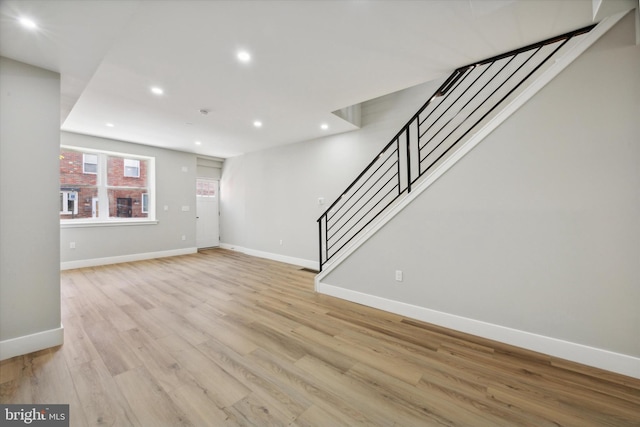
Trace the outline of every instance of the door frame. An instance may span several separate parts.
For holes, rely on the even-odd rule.
[[[198,249],[214,247],[219,247],[220,243],[219,217],[220,211],[219,184],[220,184],[218,179],[206,177],[196,177],[196,245]],[[200,195],[198,191],[198,181],[205,181],[214,183],[215,212],[214,236],[200,236],[201,231],[200,224],[202,212],[200,211],[202,206],[201,205],[202,198],[207,196]],[[212,244],[202,242],[210,238],[213,238]]]

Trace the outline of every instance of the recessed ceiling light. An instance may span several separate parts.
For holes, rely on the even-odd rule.
[[[320,126],[322,130],[327,130],[329,128],[328,124],[324,123],[322,124],[320,125],[322,126]]]
[[[196,146],[197,145],[201,145],[203,143],[200,141],[195,141]]]
[[[239,51],[237,54],[238,61],[245,62],[245,63],[250,61],[251,60],[251,56],[249,52],[245,51]]]
[[[253,122],[253,125],[258,128],[262,127],[262,122],[257,120]]]
[[[162,95],[164,92],[162,88],[158,87],[152,87],[151,90],[151,92],[157,95]]]
[[[108,127],[114,127],[114,124],[112,123],[106,123],[105,125]]]
[[[29,29],[37,29],[37,24],[32,20],[28,18],[24,17],[23,17],[19,19],[19,22],[25,27]]]

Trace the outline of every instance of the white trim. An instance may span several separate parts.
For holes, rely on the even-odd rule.
[[[332,285],[322,283],[316,278],[315,288],[317,292],[379,309],[433,324],[530,350],[571,361],[640,379],[640,358],[630,356],[584,345],[502,326],[438,311],[355,291]]]
[[[148,225],[155,225],[160,222],[157,220],[150,220],[142,218],[138,219],[126,218],[128,219],[119,219],[115,218],[107,220],[93,220],[89,217],[88,219],[68,220],[60,220],[60,228],[79,228],[92,227],[115,226],[125,226]]]
[[[266,252],[250,249],[227,243],[220,243],[221,248],[235,251],[247,254],[248,255],[272,260],[295,265],[314,270],[318,270],[318,262],[274,253]]]
[[[592,0],[592,21],[595,22],[602,20],[608,16],[611,16],[619,12],[627,12],[633,10],[636,6],[636,0],[619,0],[615,1],[609,0]]]
[[[179,249],[163,251],[125,255],[110,257],[99,258],[62,262],[60,266],[61,270],[65,270],[105,265],[144,260],[176,256],[192,254],[197,252],[197,248],[186,248],[182,249]]]
[[[592,0],[592,20],[595,21],[596,21],[598,13],[599,10],[602,4],[602,0]]]
[[[32,334],[6,340],[0,342],[0,361],[41,350],[57,346],[62,345],[64,340],[64,329],[61,324],[60,327]]]
[[[635,18],[636,26],[635,24],[636,32],[636,45],[640,45],[640,0],[637,0],[637,5],[635,11]]]
[[[401,211],[477,145],[488,135],[529,100],[549,82],[569,65],[628,13],[628,10],[604,19],[581,40],[551,65],[534,81],[529,85],[494,116],[483,125],[465,142],[449,156],[429,175],[412,188],[412,191],[385,211],[367,228],[360,233],[332,259],[323,266],[323,270],[318,277],[320,281],[396,215]]]

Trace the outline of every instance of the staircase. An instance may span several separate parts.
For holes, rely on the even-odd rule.
[[[456,69],[427,101],[318,219],[320,273],[316,279],[316,283],[432,183],[576,58],[619,20],[624,14],[607,17],[599,23],[472,64]]]

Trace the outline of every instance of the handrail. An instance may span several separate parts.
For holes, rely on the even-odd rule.
[[[317,220],[319,229],[319,253],[320,269],[354,239],[361,232],[404,194],[411,193],[413,184],[425,177],[432,168],[444,161],[454,148],[530,78],[535,74],[573,38],[588,33],[596,24],[551,38],[456,69],[363,170]],[[434,113],[440,109],[439,115]]]

